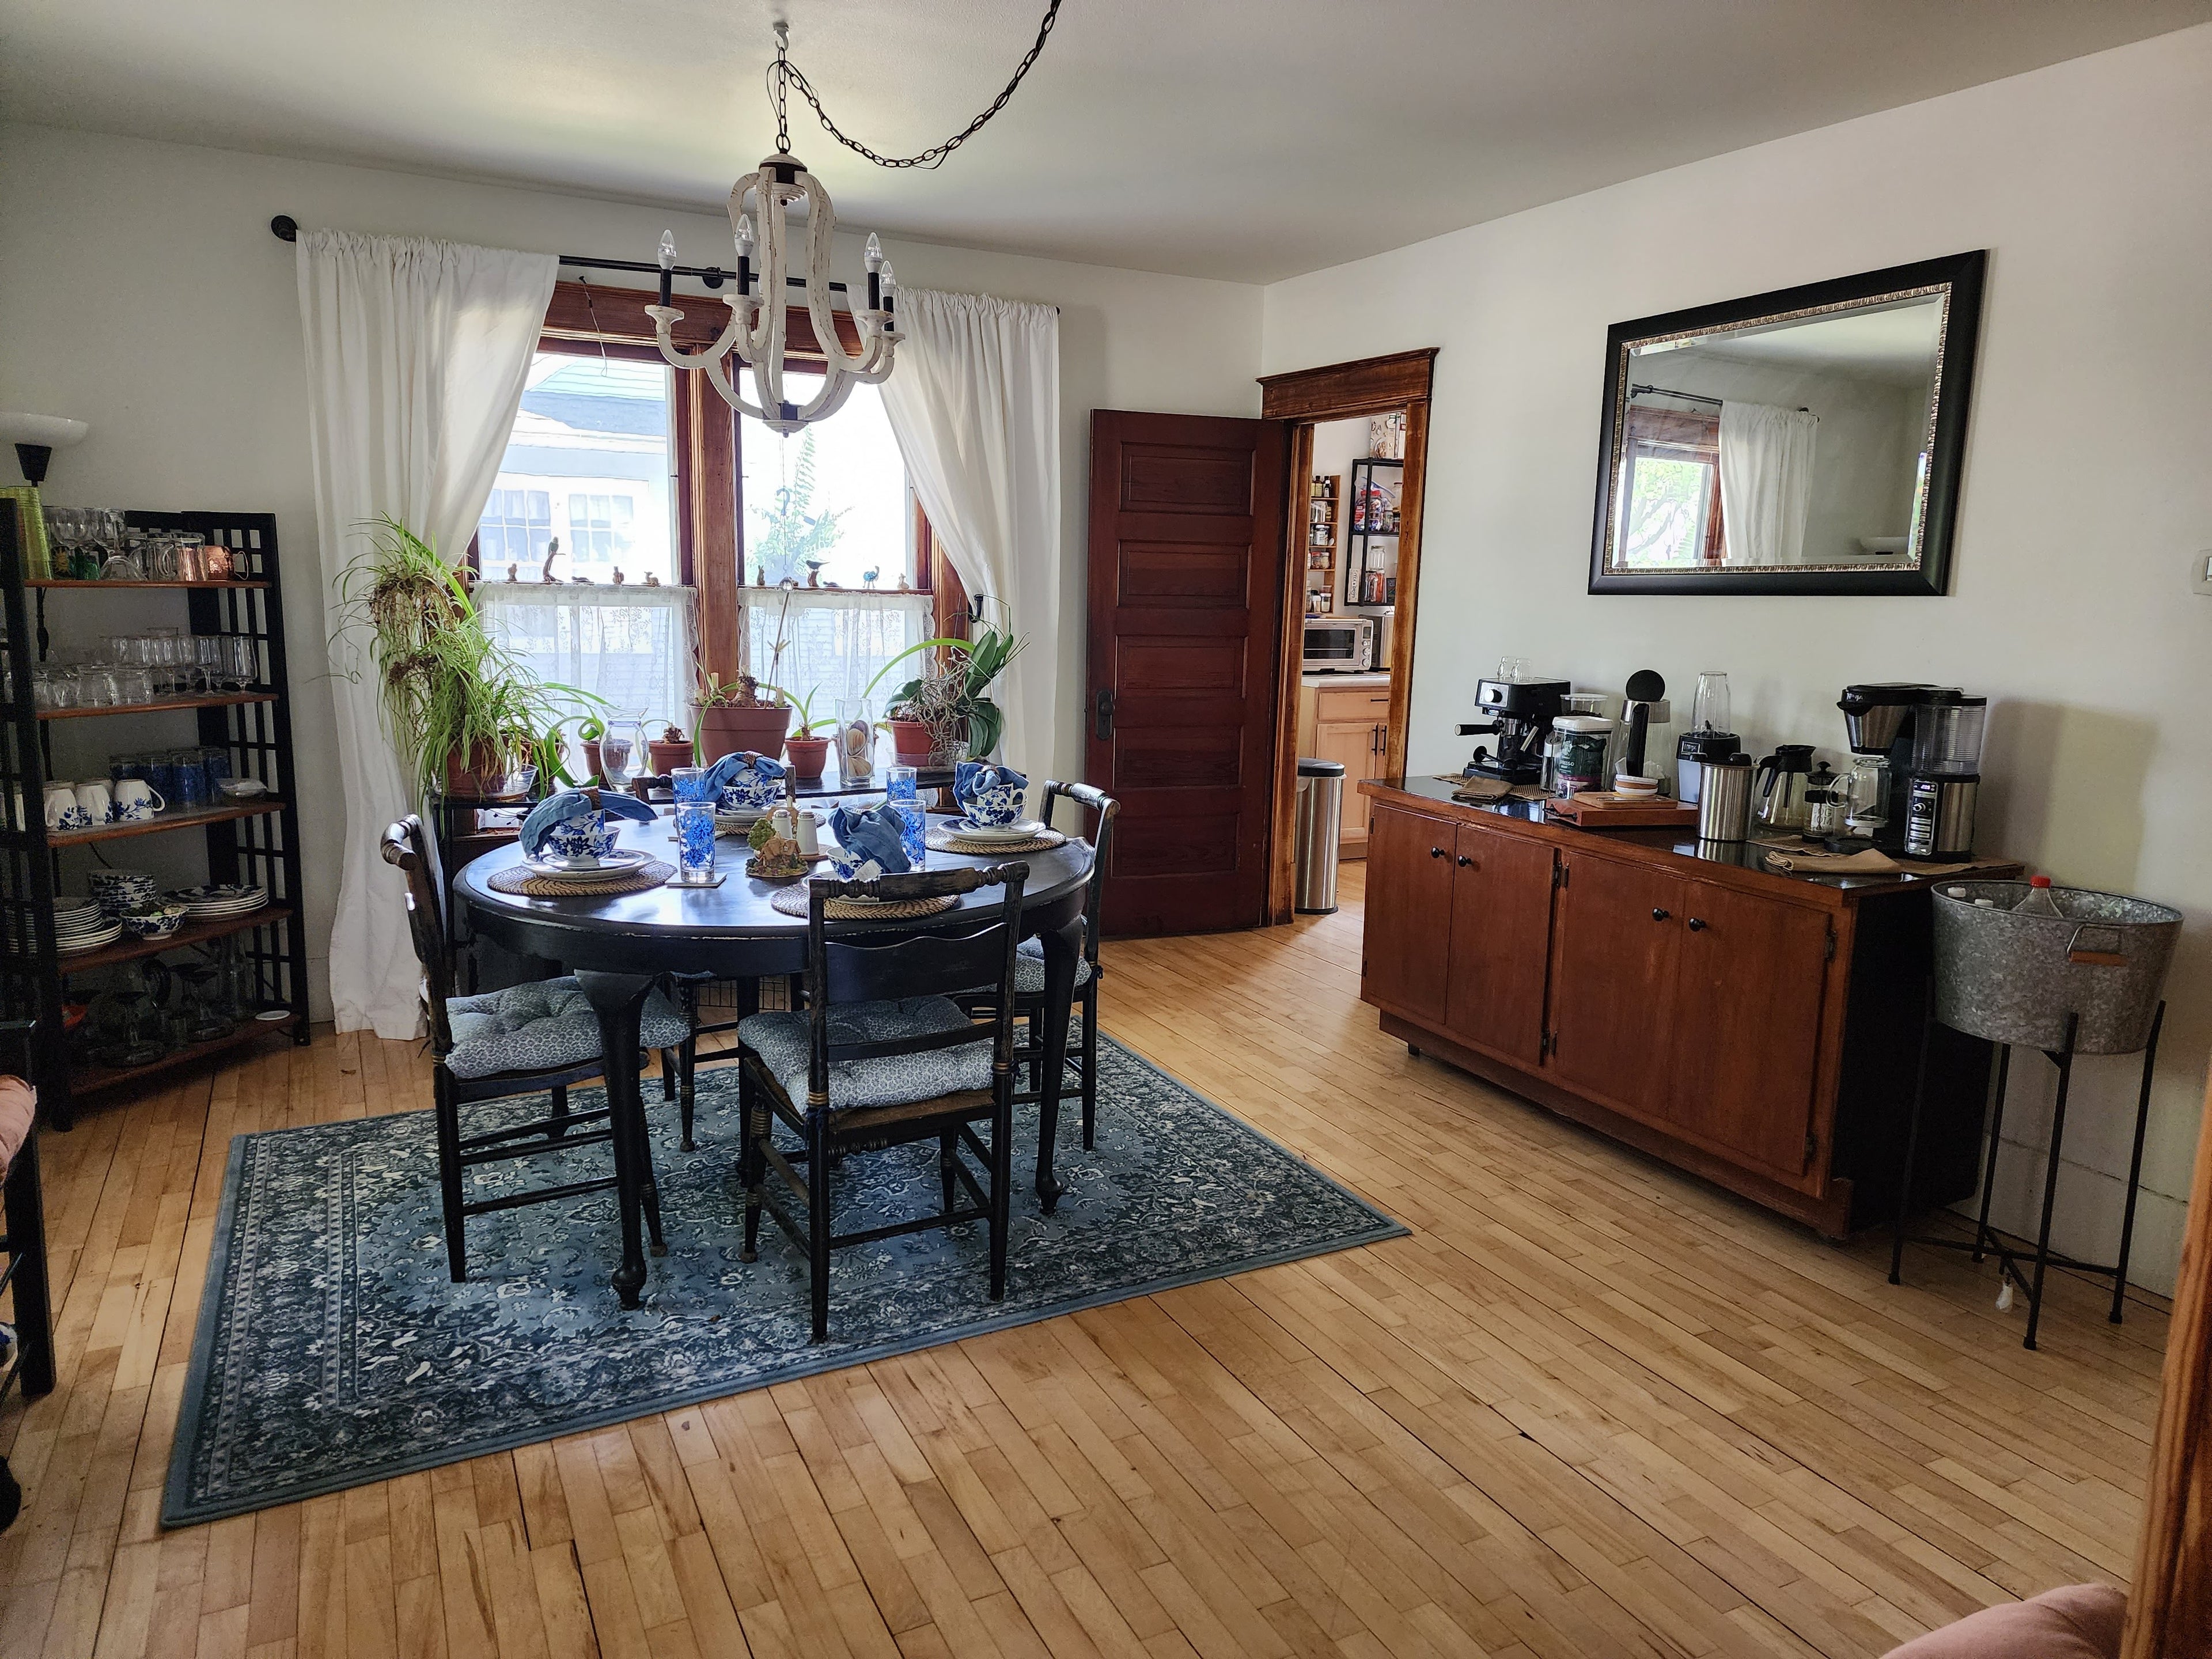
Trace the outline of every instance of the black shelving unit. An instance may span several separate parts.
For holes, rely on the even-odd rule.
[[[132,529],[188,532],[231,549],[234,575],[222,581],[133,582],[26,580],[15,515],[0,512],[0,612],[5,612],[8,686],[0,732],[0,1002],[7,1013],[39,1018],[40,1109],[57,1129],[71,1127],[76,1097],[154,1077],[283,1033],[301,1045],[309,1041],[307,958],[295,765],[275,520],[271,514],[135,511],[125,515]],[[49,652],[48,603],[98,606],[105,592],[179,592],[190,633],[252,638],[258,661],[255,685],[241,690],[130,707],[39,712],[31,673]],[[52,730],[59,719],[120,721],[180,708],[194,712],[199,745],[228,749],[234,776],[266,782],[268,795],[197,811],[166,811],[148,821],[52,832],[46,827],[42,797],[52,770]],[[209,944],[230,939],[259,1009],[288,1011],[284,1022],[246,1022],[225,1036],[184,1046],[147,1065],[125,1068],[72,1060],[63,1015],[69,979],[131,961]],[[99,951],[64,957],[55,951],[53,914],[63,850],[193,831],[204,836],[209,881],[258,884],[270,893],[269,907],[245,916],[193,924],[167,941],[123,939]]]
[[[1377,542],[1396,543],[1399,532],[1398,509],[1392,509],[1389,530],[1376,529],[1368,521],[1369,491],[1378,469],[1390,470],[1402,477],[1403,459],[1370,457],[1357,459],[1350,465],[1350,501],[1344,511],[1345,522],[1351,526],[1343,535],[1343,600],[1346,608],[1374,607],[1376,602],[1361,599],[1360,586],[1368,571],[1377,565],[1373,556]]]

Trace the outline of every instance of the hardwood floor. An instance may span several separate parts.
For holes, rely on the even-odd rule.
[[[63,1383],[0,1426],[30,1501],[0,1546],[0,1656],[323,1659],[331,1656],[1316,1656],[1868,1655],[1989,1601],[2128,1571],[2166,1318],[2146,1302],[2116,1331],[2086,1283],[2061,1280],[2036,1354],[2020,1348],[2022,1313],[1993,1311],[1994,1273],[1921,1253],[1894,1290],[1879,1239],[1840,1250],[1384,1040],[1357,997],[1362,869],[1346,866],[1341,912],[1267,932],[1110,945],[1105,1021],[1112,1033],[1408,1221],[1412,1237],[1121,1304],[241,1518],[163,1534],[157,1507],[228,1143],[234,1133],[427,1104],[427,1071],[411,1045],[329,1037],[86,1116],[45,1142]]]

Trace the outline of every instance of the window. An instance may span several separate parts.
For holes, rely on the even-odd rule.
[[[748,416],[738,422],[744,499],[744,580],[749,583],[815,580],[848,589],[898,590],[921,586],[915,567],[911,511],[903,464],[876,386],[859,386],[836,415],[790,434],[779,434]],[[802,404],[817,383],[799,379],[791,395]]]
[[[1624,562],[1640,568],[1692,568],[1723,563],[1723,543],[1718,472],[1718,416],[1632,405],[1627,413],[1619,544]]]
[[[572,687],[603,697],[615,713],[641,716],[655,728],[669,723],[689,728],[693,684],[695,599],[690,589],[672,584],[651,588],[633,585],[618,591],[580,584],[495,580],[480,583],[477,592],[481,611],[492,635],[541,682]]]
[[[553,536],[562,541],[552,574],[611,583],[617,568],[628,583],[641,583],[647,574],[670,584],[684,579],[676,514],[672,372],[665,364],[573,346],[562,350],[541,349],[534,356],[520,409],[477,535],[477,568],[492,582],[505,579],[508,564],[529,566],[516,572],[522,580],[536,580]]]

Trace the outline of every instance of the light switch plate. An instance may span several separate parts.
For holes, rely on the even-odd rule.
[[[2212,596],[2212,550],[2203,550],[2192,556],[2190,570],[2191,590],[2197,594]]]

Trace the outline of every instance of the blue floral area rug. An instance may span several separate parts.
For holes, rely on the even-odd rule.
[[[757,1263],[743,1264],[738,1079],[733,1065],[700,1074],[695,1153],[680,1151],[676,1108],[647,1084],[667,1255],[649,1260],[645,1306],[625,1313],[608,1282],[620,1249],[611,1191],[472,1218],[468,1225],[468,1282],[453,1284],[447,1266],[431,1115],[427,1110],[238,1137],[233,1142],[164,1501],[165,1525],[216,1519],[1128,1297],[1402,1235],[1407,1230],[1291,1152],[1109,1039],[1103,1039],[1096,1151],[1081,1148],[1079,1102],[1064,1105],[1055,1170],[1069,1188],[1051,1217],[1033,1194],[1036,1108],[1018,1109],[1008,1292],[989,1303],[983,1227],[932,1231],[833,1254],[830,1341],[810,1346],[805,1252],[764,1216]],[[941,1196],[933,1142],[848,1157],[835,1176],[838,1231],[935,1212]],[[606,1174],[610,1152],[604,1145],[475,1172],[475,1197]],[[544,1115],[544,1097],[472,1109],[465,1131]],[[597,1089],[571,1091],[577,1111],[596,1103]]]

